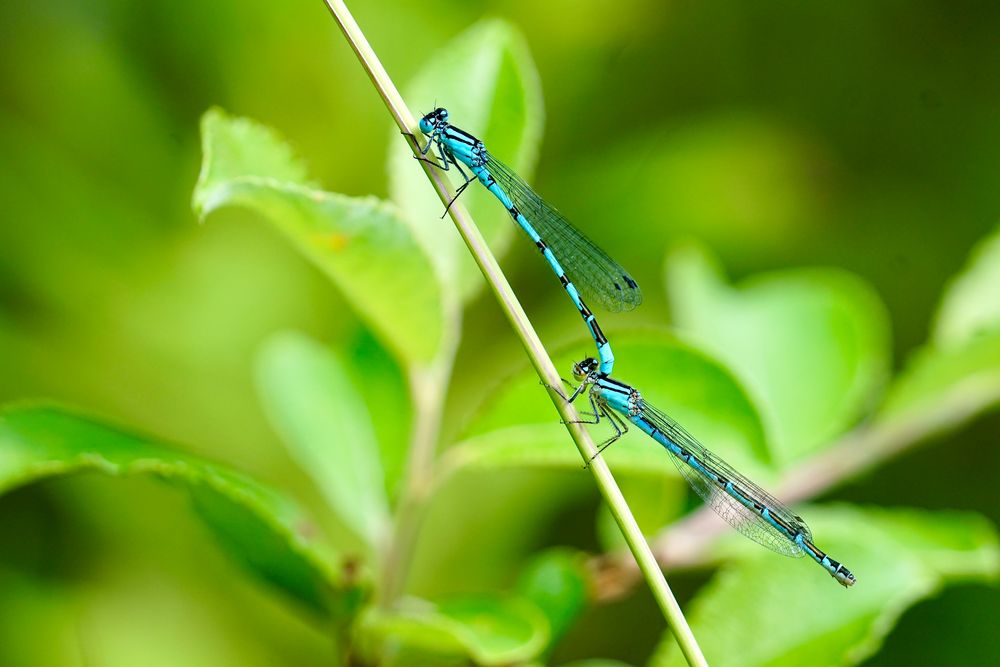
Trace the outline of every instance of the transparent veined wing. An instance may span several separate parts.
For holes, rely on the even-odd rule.
[[[487,153],[485,165],[500,187],[505,190],[516,206],[551,249],[571,280],[586,300],[596,301],[609,310],[617,312],[633,309],[641,303],[642,295],[639,286],[629,273],[578,230],[555,209],[543,200],[511,169]]]
[[[744,476],[719,457],[707,449],[673,419],[644,400],[639,399],[640,416],[674,443],[697,459],[703,467],[722,478],[731,482],[741,495],[767,508],[770,514],[778,518],[811,542],[812,534],[805,522],[788,508],[766,491]],[[802,548],[762,516],[760,512],[745,505],[731,495],[713,479],[671,453],[671,458],[682,475],[699,496],[720,516],[746,537],[778,553],[793,557],[800,557],[804,555]]]

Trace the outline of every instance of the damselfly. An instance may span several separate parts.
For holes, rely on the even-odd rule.
[[[804,521],[779,501],[699,443],[695,438],[668,416],[648,403],[635,388],[611,378],[601,370],[596,359],[588,358],[573,366],[573,376],[580,384],[567,400],[571,402],[587,391],[595,420],[585,423],[598,423],[605,416],[615,430],[615,435],[600,447],[600,452],[628,431],[628,422],[634,424],[668,450],[677,468],[691,486],[713,510],[745,536],[778,553],[794,557],[808,555],[818,563],[841,585],[849,587],[856,583],[856,578],[848,569],[814,545],[811,531]]]
[[[619,311],[632,309],[641,303],[642,296],[638,285],[625,270],[572,225],[555,209],[543,200],[509,168],[490,154],[481,140],[449,123],[447,110],[439,108],[424,116],[419,123],[421,131],[431,139],[421,152],[425,156],[436,144],[441,161],[424,160],[447,171],[453,164],[465,181],[456,190],[456,199],[476,178],[499,199],[515,221],[528,235],[543,254],[582,316],[597,346],[601,370],[608,374],[612,371],[614,358],[609,343],[581,295],[594,299],[610,310]],[[462,168],[463,164],[473,173],[470,177]]]

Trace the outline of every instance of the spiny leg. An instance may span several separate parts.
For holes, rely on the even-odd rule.
[[[580,414],[594,417],[593,420],[582,420],[564,421],[561,423],[575,423],[596,425],[600,423],[601,419],[600,415],[604,411],[598,403],[593,392],[590,392],[588,396],[593,413],[588,413],[582,410]]]
[[[414,159],[431,165],[435,167],[444,171],[448,171],[448,166],[443,166],[434,160],[419,156],[413,155]]]
[[[448,203],[441,217],[444,218],[452,206],[458,198],[467,188],[472,181],[476,180],[476,177],[467,175],[453,156],[449,156],[445,151],[444,146],[438,141],[431,140],[423,149],[419,149],[421,156],[412,156],[419,161],[424,162],[444,171],[449,171],[452,163],[457,169],[461,176],[465,179],[463,184],[457,189],[455,194]],[[436,142],[438,145],[438,151],[441,162],[423,157]],[[412,133],[403,132],[404,135],[413,137]]]
[[[585,381],[579,384],[574,390],[573,393],[565,400],[569,403],[573,403],[585,390],[589,383]]]
[[[567,402],[571,402],[559,387],[552,386],[542,380],[539,380],[539,384],[548,389],[553,391],[562,399]],[[576,390],[576,386],[564,378],[560,377],[560,380],[568,387],[572,390]]]
[[[419,149],[421,156],[413,156],[416,160],[424,162],[444,171],[450,171],[449,161],[439,140],[433,138],[421,149]],[[438,146],[438,152],[441,162],[424,157],[436,143]],[[412,134],[404,133],[409,136],[413,136]]]
[[[618,415],[608,410],[603,406],[601,406],[601,411],[608,419],[616,430],[616,434],[600,445],[596,453],[591,457],[591,461],[599,455],[608,447],[622,437],[629,430],[626,422]]]
[[[559,420],[563,424],[571,423],[594,424],[599,423],[599,417],[593,396],[589,396],[593,412],[582,411],[579,413],[587,416],[594,417],[594,421],[584,420]],[[556,393],[562,399],[568,403],[572,402],[571,398],[567,397],[560,388],[548,384],[540,380],[539,384]],[[572,383],[564,378],[559,379],[571,389],[577,389]],[[574,399],[578,392],[574,392]]]
[[[473,177],[468,176],[461,167],[461,163],[456,160],[457,159],[452,158],[452,162],[458,171],[461,177],[467,182],[473,180]]]
[[[427,153],[436,142],[433,137],[429,139],[425,146],[421,148],[419,140],[416,135],[406,130],[401,130],[400,132],[403,136],[411,139],[416,146],[421,156],[426,156]],[[436,162],[425,158],[414,156],[414,158],[428,163],[440,168],[447,169],[447,167],[441,167],[441,165]]]
[[[448,213],[451,207],[459,197],[476,178],[475,176],[466,176],[459,166],[459,170],[466,178],[465,182],[457,189],[453,198],[449,201],[441,218],[444,218]],[[455,162],[456,167],[459,165]]]

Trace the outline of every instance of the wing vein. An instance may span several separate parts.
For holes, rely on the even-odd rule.
[[[641,290],[630,274],[574,226],[553,207],[540,198],[515,172],[487,152],[486,157],[487,168],[497,182],[508,194],[513,202],[552,250],[569,277],[584,297],[598,302],[609,310],[616,312],[633,309],[642,302]]]

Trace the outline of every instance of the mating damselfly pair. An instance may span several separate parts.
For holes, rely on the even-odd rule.
[[[447,110],[438,108],[422,117],[419,129],[430,139],[420,153],[426,157],[435,146],[440,160],[420,158],[446,171],[454,166],[465,181],[456,190],[455,199],[476,179],[498,199],[542,253],[582,317],[596,345],[598,358],[587,358],[573,366],[573,377],[580,383],[566,400],[572,402],[585,393],[591,405],[594,425],[606,418],[616,433],[602,445],[598,453],[622,436],[632,423],[665,448],[683,477],[714,511],[745,536],[781,554],[796,557],[809,555],[843,586],[850,587],[857,581],[852,573],[813,544],[811,532],[803,519],[710,451],[663,412],[646,402],[638,390],[610,377],[615,362],[610,343],[582,297],[592,298],[614,312],[631,309],[642,303],[640,287],[627,272],[542,199],[515,172],[491,155],[480,139],[450,124]]]

